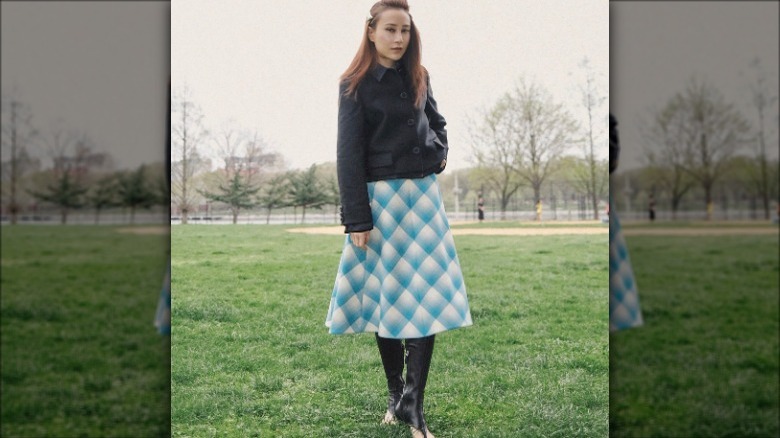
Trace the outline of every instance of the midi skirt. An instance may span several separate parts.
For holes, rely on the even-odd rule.
[[[420,338],[448,330],[473,325],[462,273],[443,204],[436,176],[432,175],[418,179],[395,179],[368,183],[368,191],[374,226],[369,235],[367,250],[357,247],[346,237],[325,323],[331,334],[375,332],[381,337],[399,339]]]
[[[609,288],[610,292],[609,301],[609,328],[611,332],[643,325],[643,321],[637,288],[632,267],[620,224],[616,211],[610,207],[609,214],[610,227],[609,234],[609,267],[610,281]]]
[[[171,273],[170,262],[169,262],[162,286],[160,295],[158,300],[158,304],[154,320],[154,324],[158,331],[162,335],[171,335],[171,308],[170,279]]]

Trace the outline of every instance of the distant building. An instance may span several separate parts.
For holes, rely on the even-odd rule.
[[[241,169],[241,173],[245,175],[254,175],[259,173],[264,170],[266,171],[278,167],[281,163],[281,157],[275,153],[264,153],[256,156],[248,157],[234,156],[226,158],[225,163],[225,170],[234,171],[237,169]]]
[[[188,167],[192,169],[192,174],[196,174],[202,172],[210,172],[213,166],[210,158],[201,157],[200,155],[195,155],[188,160]],[[171,161],[171,169],[173,173],[177,169],[181,169],[183,161]]]
[[[88,152],[74,156],[62,156],[54,158],[54,169],[60,171],[67,171],[72,176],[79,177],[87,175],[90,171],[103,172],[112,171],[114,167],[113,160],[109,154],[100,152]]]

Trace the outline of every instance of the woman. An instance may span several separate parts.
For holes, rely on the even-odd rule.
[[[387,380],[389,393],[387,411],[382,423],[394,423],[396,418],[410,425],[415,437],[434,437],[427,429],[423,413],[423,401],[436,333],[472,324],[464,283],[436,177],[445,168],[448,148],[445,122],[432,95],[427,71],[422,67],[420,38],[405,0],[385,0],[374,4],[366,21],[363,40],[353,61],[341,78],[338,125],[337,167],[341,201],[341,218],[347,235],[326,321],[331,334],[371,332],[375,335]],[[406,380],[403,379],[404,349],[406,353]]]
[[[609,268],[610,278],[609,317],[610,323],[609,327],[612,332],[643,325],[643,321],[636,284],[634,280],[633,270],[617,213],[614,209],[609,208],[609,220],[610,224],[609,237]],[[616,119],[611,113],[609,117],[610,139],[609,150],[610,154],[609,167],[610,174],[617,168],[620,149],[619,138]],[[612,201],[610,196],[610,205]]]

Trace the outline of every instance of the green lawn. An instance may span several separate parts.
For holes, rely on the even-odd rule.
[[[168,346],[152,325],[165,267],[168,236],[120,234],[112,227],[68,226],[16,226],[2,227],[2,319],[2,421],[0,436],[52,437],[163,437],[169,435],[168,393],[169,389]]]
[[[172,227],[173,321],[172,348],[172,428],[174,437],[408,437],[407,427],[379,425],[386,403],[386,386],[373,334],[329,336],[324,323],[344,237],[286,233],[283,226],[187,226]],[[439,437],[606,437],[608,432],[608,347],[607,234],[594,236],[504,237],[457,236],[456,243],[464,272],[475,326],[438,335],[426,397],[426,414],[430,429]]]
[[[544,221],[543,222],[511,220],[503,221],[496,220],[486,221],[480,223],[477,221],[466,223],[453,223],[452,228],[563,228],[577,228],[581,227],[588,228],[608,228],[609,224],[594,220],[582,221]]]
[[[778,234],[761,236],[732,236],[702,237],[630,236],[626,238],[636,277],[645,323],[645,327],[612,334],[610,343],[610,437],[707,437],[714,436],[749,437],[778,437],[778,398],[778,295],[779,287]]]

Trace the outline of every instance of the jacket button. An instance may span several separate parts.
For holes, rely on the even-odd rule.
[[[400,96],[402,99],[406,99],[407,98],[407,94],[406,92],[402,92],[401,91]]]
[[[409,119],[408,118],[407,123],[409,126],[413,126],[415,123],[414,119]]]
[[[420,152],[420,148],[418,147],[414,147],[412,150],[413,153],[415,154],[419,154]]]

